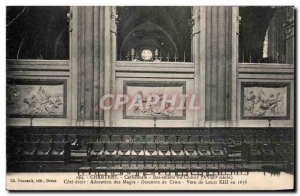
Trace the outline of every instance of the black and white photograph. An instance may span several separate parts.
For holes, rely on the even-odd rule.
[[[6,5],[6,50],[6,102],[6,189],[10,191],[50,190],[143,191],[265,191],[295,191],[296,80],[295,63],[296,40],[295,25],[297,8],[292,5],[281,6],[187,6],[176,5],[160,6],[123,6],[42,6]]]

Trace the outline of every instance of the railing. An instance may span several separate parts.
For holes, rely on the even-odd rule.
[[[183,54],[177,54],[176,52],[172,52],[162,53],[157,49],[154,51],[154,55],[153,52],[150,50],[144,50],[139,53],[133,49],[129,50],[131,51],[128,51],[127,55],[122,55],[121,53],[117,55],[117,60],[120,61],[124,61],[143,62],[190,62],[190,57],[185,53],[187,52],[183,52]]]

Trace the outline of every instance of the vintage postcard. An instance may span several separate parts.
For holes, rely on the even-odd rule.
[[[182,191],[250,190],[265,191],[280,190],[295,191],[295,88],[296,84],[295,61],[295,7],[291,6],[6,6],[6,13],[6,161],[6,189],[10,191],[41,190],[120,190],[139,191],[143,190]]]

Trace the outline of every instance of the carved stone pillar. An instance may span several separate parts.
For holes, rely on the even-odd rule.
[[[231,89],[232,45],[232,7],[193,7],[193,19],[194,23],[192,36],[193,40],[193,60],[195,64],[195,93],[199,98],[200,111],[195,113],[194,118],[195,126],[216,126],[216,124],[211,124],[221,122],[220,125],[226,126],[226,123],[230,121],[231,113],[230,102],[231,104]]]
[[[200,30],[199,41],[197,41],[200,45],[200,50],[197,49],[200,53],[199,57],[195,58],[195,66],[200,66],[199,82],[205,85],[205,101],[201,101],[205,106],[205,115],[204,120],[210,122],[225,121],[225,122],[230,120],[230,102],[231,80],[232,48],[232,7],[201,7],[199,11],[200,18],[199,22],[200,26]],[[199,96],[203,96],[203,87],[201,92]]]
[[[205,65],[205,50],[206,48],[204,42],[205,44],[206,35],[205,31],[206,25],[206,8],[204,7],[193,7],[192,12],[193,29],[192,34],[192,53],[193,61],[195,65],[195,94],[197,95],[200,109],[200,111],[195,111],[194,116],[194,126],[197,127],[201,126],[200,127],[204,126],[205,118],[205,106],[205,70],[206,66]]]
[[[232,7],[217,7],[206,7],[206,56],[205,54],[206,61],[206,68],[205,83],[206,88],[205,92],[206,96],[206,106],[205,117],[206,121],[226,121],[230,120],[230,93],[231,85],[230,80],[231,76],[232,52],[231,47],[232,49],[232,18]]]
[[[71,51],[72,55],[71,63],[72,69],[72,106],[73,124],[83,126],[109,126],[111,123],[111,111],[103,111],[100,106],[100,100],[103,95],[113,93],[112,88],[114,79],[112,79],[113,75],[113,70],[115,59],[115,31],[116,29],[113,24],[115,21],[114,7],[100,7],[72,7],[72,15],[73,20],[72,33],[71,37],[72,41]]]

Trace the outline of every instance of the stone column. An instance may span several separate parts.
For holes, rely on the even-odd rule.
[[[238,80],[238,53],[239,33],[239,24],[240,20],[239,13],[239,7],[232,7],[232,14],[231,18],[232,24],[232,33],[231,31],[232,37],[232,50],[231,48],[232,53],[231,72],[231,93],[230,91],[231,97],[231,102],[230,106],[231,110],[231,116],[230,120],[231,122],[230,126],[237,126],[238,118],[237,112],[239,107],[238,102],[237,94],[238,90],[238,84],[237,86]]]
[[[206,36],[205,30],[206,26],[206,7],[193,7],[192,12],[193,27],[192,36],[192,53],[193,61],[195,65],[195,93],[197,96],[200,109],[200,111],[195,111],[194,116],[194,126],[196,127],[200,127],[204,126],[205,118],[205,82],[205,72],[206,68],[205,63],[205,52],[206,46],[205,48]]]
[[[230,97],[231,89],[231,77],[232,55],[232,7],[213,7],[197,7],[193,9],[194,21],[195,22],[194,26],[193,45],[195,68],[195,93],[198,95],[201,109],[199,113],[195,115],[195,122],[197,118],[200,123],[199,126],[201,126],[201,121],[212,122],[229,122],[231,114],[230,110],[231,96]],[[215,126],[215,124],[206,123],[206,126]],[[198,36],[196,31],[199,31]]]
[[[76,119],[76,125],[83,126],[111,126],[111,111],[104,111],[99,107],[100,100],[103,95],[112,93],[112,86],[114,79],[112,79],[115,55],[115,31],[113,25],[115,22],[115,17],[112,17],[112,11],[116,9],[113,7],[72,7],[74,24],[71,39],[74,44],[71,48],[72,57],[71,64],[73,70],[72,73],[72,86],[77,99],[72,100],[73,119]],[[78,104],[73,104],[76,100]]]
[[[232,27],[232,19],[231,21],[232,7],[206,7],[206,52],[205,56],[206,60],[206,67],[205,84],[206,106],[205,117],[206,121],[226,121],[230,120],[230,93],[231,85],[230,81],[231,73],[232,55],[231,46],[232,33],[231,35]]]

